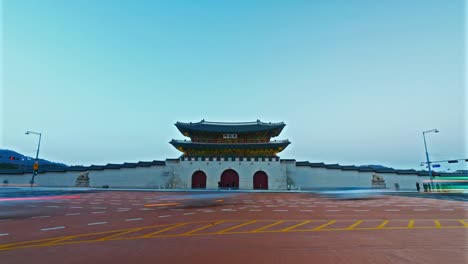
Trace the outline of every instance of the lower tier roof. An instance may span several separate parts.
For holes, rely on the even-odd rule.
[[[181,140],[171,140],[169,143],[179,150],[182,150],[179,148],[202,149],[260,149],[278,149],[280,152],[290,144],[289,140],[274,141],[258,143],[208,143],[196,142]]]

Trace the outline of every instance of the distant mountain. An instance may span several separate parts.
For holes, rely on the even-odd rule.
[[[26,156],[22,154],[12,150],[4,149],[0,149],[0,164],[3,164],[3,167],[21,167],[28,168],[32,167],[35,161],[36,160],[32,157]],[[39,163],[41,167],[46,167],[50,168],[55,167],[68,167],[66,164],[54,162],[43,159],[39,159]]]
[[[357,167],[365,168],[380,169],[393,169],[390,167],[388,167],[380,165],[375,165],[369,164],[371,165],[362,165]]]

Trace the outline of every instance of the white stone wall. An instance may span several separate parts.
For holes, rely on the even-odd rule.
[[[120,169],[94,170],[89,170],[90,187],[100,188],[107,184],[110,188],[164,188],[166,187],[169,176],[166,172],[167,168],[164,166],[152,166],[150,167],[122,168]],[[81,174],[85,173],[85,171],[68,171],[66,172],[55,172],[39,173],[35,178],[35,182],[38,186],[49,187],[71,187],[75,186],[76,178]],[[10,175],[0,174],[0,184],[2,184],[4,180],[8,180],[10,185],[26,185],[30,182],[32,174],[26,174]]]
[[[8,182],[8,184],[13,185],[25,185],[25,186],[29,184],[32,176],[32,174],[0,174],[0,186],[3,186],[3,183],[6,179]]]
[[[268,189],[287,189],[286,174],[286,166],[282,165],[280,161],[273,160],[271,161],[234,161],[230,160],[219,161],[199,160],[198,161],[184,160],[180,161],[179,165],[174,167],[174,174],[178,177],[185,183],[184,188],[191,188],[192,177],[193,173],[199,170],[203,171],[207,176],[207,189],[218,189],[218,181],[220,181],[221,174],[228,169],[233,169],[239,174],[239,189],[253,189],[253,175],[258,171],[264,171],[268,176]]]
[[[111,188],[158,188],[165,187],[168,176],[164,173],[166,170],[165,166],[152,166],[150,167],[144,167],[128,168],[104,170],[89,171],[90,187],[100,187],[107,185]]]
[[[416,189],[416,182],[419,182],[421,190],[423,189],[423,180],[427,180],[430,179],[429,176],[420,176],[411,174],[407,174],[385,173],[376,173],[382,176],[384,176],[383,177],[386,183],[387,188],[390,189],[395,189],[395,185],[397,182],[401,190],[408,190],[415,191]]]
[[[372,177],[372,173],[366,172],[360,172],[352,170],[329,169],[325,168],[320,168],[304,166],[298,166],[296,169],[296,185],[301,189],[323,188],[346,187],[359,187],[368,188],[372,187],[371,181]]]
[[[318,188],[355,187],[372,188],[372,172],[361,172],[353,170],[328,169],[319,167],[297,166],[293,160],[274,161],[242,161],[230,160],[216,161],[200,160],[196,161],[186,160],[167,160],[165,166],[159,166],[98,170],[89,170],[90,186],[100,188],[106,184],[111,188],[172,188],[191,189],[191,177],[196,170],[203,170],[207,176],[207,189],[217,189],[221,174],[228,169],[234,169],[239,175],[239,189],[253,190],[253,175],[258,171],[263,171],[268,174],[268,190],[286,190],[289,184],[291,189],[299,189],[304,190]],[[69,171],[67,172],[54,172],[40,173],[35,180],[39,186],[60,187],[73,187],[77,178],[84,171]],[[422,181],[430,178],[416,175],[389,173],[377,173],[384,178],[387,189],[394,189],[397,182],[401,190],[416,190],[416,182],[419,182],[422,189]],[[0,174],[0,187],[5,179],[12,185],[28,185],[31,179],[31,174]]]
[[[297,166],[295,175],[294,177],[296,185],[301,189],[327,188],[348,187],[372,188],[372,177],[375,172],[360,172],[356,170],[344,170],[336,169],[318,168],[306,166]],[[420,182],[420,186],[422,189],[422,181],[430,178],[428,177],[422,177],[415,174],[406,175],[408,174],[384,173],[376,173],[383,177],[385,181],[387,189],[395,189],[395,184],[398,183],[400,190],[416,190],[416,182]]]

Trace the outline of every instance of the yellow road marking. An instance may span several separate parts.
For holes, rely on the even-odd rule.
[[[281,220],[255,230],[251,230],[234,232],[226,232],[231,230],[257,222],[270,222],[273,220],[253,220],[224,230],[220,232],[202,233],[195,233],[192,230],[188,235],[180,234],[164,234],[156,236],[154,235],[185,225],[197,223],[207,223],[213,221],[199,221],[180,223],[176,225],[172,224],[159,225],[144,227],[111,231],[99,232],[71,236],[67,236],[45,239],[20,242],[0,245],[0,251],[27,248],[44,247],[51,246],[77,244],[99,242],[111,240],[117,240],[148,239],[170,237],[182,237],[203,235],[236,234],[253,234],[272,226],[278,225],[288,220]],[[287,232],[302,232],[325,231],[377,230],[400,230],[409,229],[408,226],[394,227],[384,227],[390,220],[386,220],[377,227],[367,228],[355,228],[351,229],[347,228],[339,228],[321,229],[332,224],[340,220],[332,220],[327,223],[313,229],[305,229],[301,230],[297,229],[289,229]],[[459,228],[468,228],[468,223],[461,219],[452,219],[458,221],[463,225],[455,226],[438,226],[439,220],[433,220],[436,226],[429,226],[413,227],[419,229],[433,229],[438,228],[442,229]],[[164,227],[168,227],[146,235],[134,237],[117,237],[120,235],[137,231],[156,227]],[[75,238],[89,236],[99,235],[100,234],[114,234],[103,238],[75,241],[67,241]],[[264,232],[279,233],[286,232],[281,230],[274,230],[270,231],[262,231]],[[245,220],[222,220],[215,223],[219,223],[223,221],[247,221]],[[299,225],[304,225],[306,221],[313,221],[311,220],[299,220],[302,221]],[[394,220],[397,221],[406,221],[404,220]],[[356,225],[359,221],[353,224]]]
[[[4,248],[0,248],[0,251],[26,248],[43,247],[47,246],[66,245],[87,243],[102,242],[99,240],[83,240],[81,241],[76,241],[53,244],[46,243],[42,244],[27,245],[14,247]],[[173,235],[164,235],[152,237],[145,237],[143,236],[139,237],[135,237],[117,238],[112,240],[129,240],[158,238],[171,237],[182,237],[178,233]],[[227,235],[230,234],[247,234],[254,233],[251,231],[245,231],[241,232],[236,232],[222,233]],[[192,234],[189,236],[208,235],[214,235],[219,233],[202,233],[198,234]],[[289,232],[313,232],[312,228],[307,230],[293,230]],[[355,230],[384,230],[386,229],[366,228],[352,229]],[[397,230],[408,229],[405,227],[392,227],[387,229],[393,230]],[[346,230],[348,229],[323,229],[319,231],[337,231]],[[449,226],[447,227],[441,227],[444,228],[467,228],[460,226]],[[432,229],[435,227],[419,227],[422,229]],[[280,233],[280,231],[273,231],[277,233]]]
[[[17,242],[6,244],[2,244],[0,245],[0,249],[7,247],[31,243],[44,242],[50,242],[61,239],[65,240],[68,239],[94,235],[105,234],[129,230],[127,229],[120,229],[122,230],[106,231],[98,232],[81,234],[77,235],[60,237],[55,238],[51,238],[35,240],[21,242]],[[172,225],[173,224],[165,224],[161,225],[157,225],[144,227],[141,229],[147,229],[157,227]],[[208,222],[206,221],[200,221],[203,222]]]
[[[376,228],[379,229],[383,229],[389,221],[390,220],[385,220]]]
[[[183,235],[188,235],[202,230],[222,223],[225,222],[224,220],[222,221],[220,221],[207,225],[201,227],[190,231],[182,234]]]
[[[336,222],[337,222],[337,220],[334,220],[330,221],[327,223],[317,227],[311,230],[314,231],[320,230],[322,229]]]
[[[143,236],[144,237],[151,237],[158,234],[162,233],[169,230],[177,228],[184,225],[189,224],[187,223],[180,223],[182,224],[178,224],[161,230],[159,230],[155,232],[153,232]]]
[[[281,232],[283,232],[291,230],[298,227],[306,224],[312,222],[312,220],[306,220],[308,221],[304,221],[300,223],[287,228],[282,229]]]
[[[222,234],[228,231],[230,231],[244,226],[249,225],[258,221],[254,220],[252,221],[251,221],[241,224],[235,226],[230,228],[225,229],[221,231],[217,232],[217,234]]]
[[[58,239],[52,240],[46,243],[43,244],[52,244],[50,245],[54,244],[64,241],[69,240],[74,238],[74,236],[70,236],[66,237],[63,237]]]
[[[254,233],[258,232],[262,230],[264,230],[271,227],[275,226],[284,222],[286,221],[284,220],[280,220],[282,221],[278,221],[269,225],[265,226],[262,227],[252,231]]]
[[[410,229],[414,227],[414,222],[416,221],[412,220],[409,220],[407,227],[408,228]]]
[[[440,221],[438,220],[434,220],[434,222],[437,228],[441,228],[442,227]]]
[[[126,234],[134,232],[141,230],[143,229],[141,228],[136,228],[132,229],[122,232],[109,236],[102,238],[96,240],[102,241],[110,239],[116,237]]]
[[[459,219],[461,220],[458,220],[460,223],[464,225],[464,227],[468,227],[468,223],[467,223],[463,220]]]
[[[357,221],[353,224],[349,226],[345,229],[350,230],[351,230],[353,229],[364,221],[365,220],[361,220]]]

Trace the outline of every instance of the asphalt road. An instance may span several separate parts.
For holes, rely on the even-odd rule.
[[[200,193],[134,192],[124,191],[78,192],[57,191],[35,192],[28,191],[21,196],[21,189],[7,194],[3,191],[0,200],[0,263],[219,263],[425,263],[466,263],[468,255],[468,204],[463,200],[465,196],[451,195],[440,199],[432,194],[405,194],[381,196],[377,199],[353,200],[332,200],[305,193]]]

